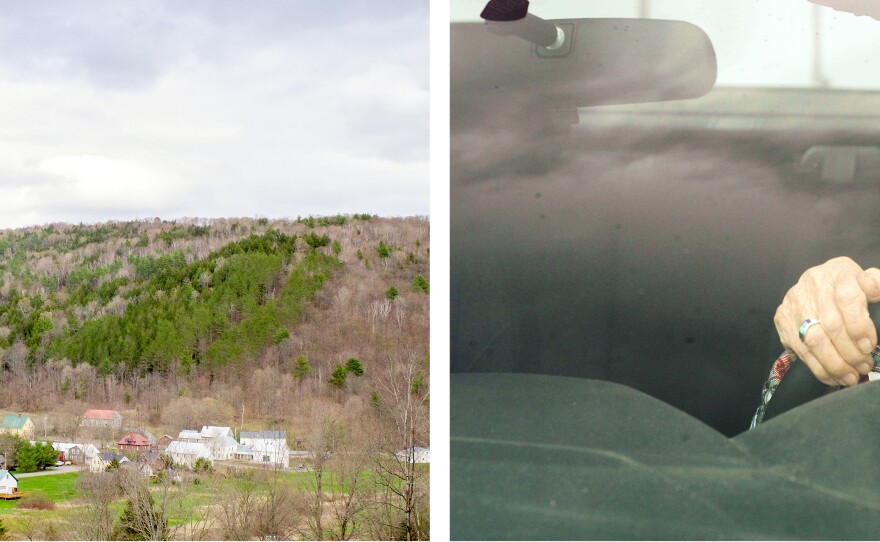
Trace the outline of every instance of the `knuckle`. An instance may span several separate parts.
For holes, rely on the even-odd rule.
[[[785,319],[782,313],[781,309],[778,309],[773,319],[775,325],[777,330],[781,330],[785,323]]]
[[[810,351],[812,351],[822,346],[825,341],[824,336],[814,330],[810,330],[805,336],[803,342]]]
[[[829,259],[826,264],[838,266],[847,265],[845,266],[858,265],[850,257],[844,256],[840,256]]]
[[[834,293],[835,299],[839,304],[850,305],[860,302],[864,298],[864,294],[857,283],[847,281],[836,288]]]
[[[821,316],[821,324],[820,324],[827,334],[832,337],[839,335],[844,329],[844,323],[842,318],[836,314],[829,314]],[[813,335],[821,335],[818,333],[810,333],[808,330],[807,336],[808,338]]]

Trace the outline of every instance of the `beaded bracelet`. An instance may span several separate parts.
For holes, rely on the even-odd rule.
[[[762,388],[761,395],[761,403],[757,409],[753,417],[750,425],[750,429],[754,428],[758,425],[763,422],[768,404],[779,385],[793,363],[798,359],[796,355],[793,351],[786,349],[775,361],[772,366],[770,373]],[[871,353],[874,362],[874,366],[871,372],[880,373],[880,345],[877,345]],[[868,376],[864,375],[861,378],[860,383],[868,380]]]

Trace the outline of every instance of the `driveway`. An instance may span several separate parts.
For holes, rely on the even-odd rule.
[[[80,472],[81,470],[80,466],[68,465],[70,466],[55,467],[49,470],[18,474],[14,472],[14,476],[18,479],[29,477],[53,475],[75,472]]]

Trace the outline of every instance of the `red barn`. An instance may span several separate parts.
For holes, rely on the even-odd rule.
[[[122,424],[122,418],[118,411],[112,410],[90,409],[84,413],[81,424],[82,426],[101,427],[120,428]]]

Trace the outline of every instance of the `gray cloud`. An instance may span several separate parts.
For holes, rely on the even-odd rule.
[[[0,199],[7,203],[0,227],[58,220],[91,221],[130,216],[281,215],[346,212],[374,212],[399,215],[428,213],[428,2],[170,2],[130,3],[108,2],[44,3],[6,2],[0,17],[0,98],[11,107],[0,111]]]

